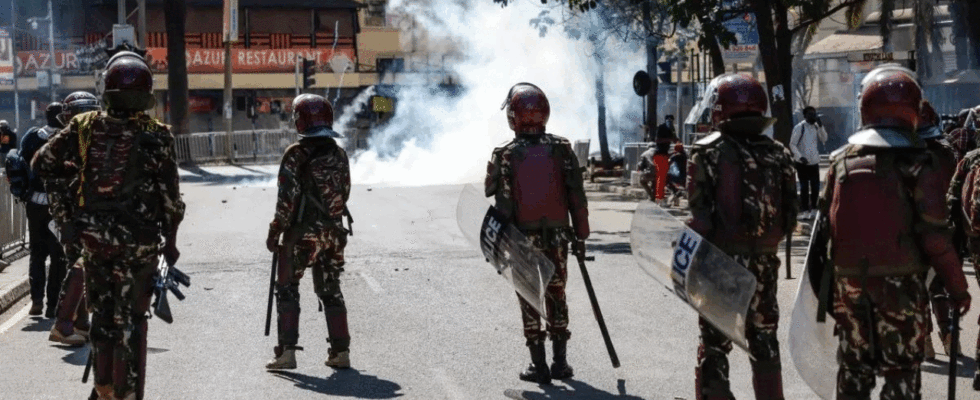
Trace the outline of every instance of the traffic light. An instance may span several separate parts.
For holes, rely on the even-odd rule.
[[[316,84],[315,76],[316,72],[316,61],[303,58],[302,61],[302,86],[304,89],[308,89]]]
[[[671,76],[671,62],[660,62],[656,65],[658,65],[658,76],[661,83],[672,83]]]

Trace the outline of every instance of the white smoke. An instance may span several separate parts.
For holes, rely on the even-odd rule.
[[[555,5],[543,6],[536,0],[516,1],[503,8],[489,0],[393,0],[388,10],[412,15],[427,32],[430,41],[446,40],[456,43],[464,58],[448,66],[465,91],[454,98],[438,94],[421,79],[401,87],[397,97],[396,113],[388,125],[372,134],[368,150],[354,156],[352,168],[353,182],[360,184],[420,185],[460,183],[482,180],[492,148],[513,137],[500,106],[510,87],[519,82],[531,82],[542,88],[549,98],[552,111],[547,131],[573,140],[592,139],[593,152],[598,150],[595,81],[600,70],[590,42],[568,38],[556,25],[543,37],[529,22],[543,10],[554,9]],[[605,63],[607,118],[611,150],[618,150],[620,130],[635,136],[641,119],[641,99],[632,93],[632,76],[645,60],[642,55],[629,51],[607,49]]]

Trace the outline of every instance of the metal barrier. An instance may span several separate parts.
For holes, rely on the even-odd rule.
[[[278,162],[281,158],[287,147],[298,139],[298,135],[294,131],[286,130],[251,130],[232,132],[230,137],[232,149],[231,153],[235,161],[239,163],[261,163]],[[178,164],[190,163],[197,164],[224,163],[228,161],[227,144],[228,134],[224,132],[208,132],[176,136],[175,144]]]
[[[7,254],[18,247],[22,248],[26,246],[27,234],[27,224],[26,211],[24,205],[14,199],[9,190],[9,184],[5,176],[4,172],[0,171],[0,261]]]

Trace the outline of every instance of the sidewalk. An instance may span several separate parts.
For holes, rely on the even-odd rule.
[[[28,295],[30,286],[28,278],[29,260],[29,256],[23,256],[10,264],[10,265],[0,271],[0,313],[4,312],[21,299]]]

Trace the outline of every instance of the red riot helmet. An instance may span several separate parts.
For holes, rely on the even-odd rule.
[[[544,92],[538,87],[532,84],[523,82],[515,85],[511,88],[501,108],[506,109],[509,126],[517,134],[543,134],[550,115],[550,104]]]
[[[873,70],[869,75],[870,79],[865,79],[860,97],[860,109],[863,128],[894,128],[911,134],[919,127],[920,113],[923,101],[921,88],[915,80],[904,71],[893,69]]]
[[[333,132],[333,134],[328,134],[325,136],[340,137],[340,135],[332,131],[334,115],[333,109],[331,103],[321,96],[313,94],[302,94],[294,99],[292,106],[294,123],[299,134],[304,137],[317,136],[323,131]],[[316,128],[326,128],[324,129],[314,129]]]
[[[63,100],[64,108],[63,112],[58,117],[61,122],[67,126],[70,121],[74,116],[87,112],[101,110],[101,104],[98,98],[94,95],[88,92],[82,91],[77,91],[70,94]]]
[[[942,133],[939,128],[940,126],[940,117],[928,100],[923,100],[920,108],[919,119],[919,124],[917,128],[917,133],[920,139],[931,139],[940,137]]]
[[[110,59],[102,76],[104,89],[103,98],[110,110],[129,111],[141,111],[151,108],[156,104],[152,93],[153,81],[152,73],[144,59],[136,53],[128,52],[119,52]]]
[[[713,94],[711,117],[713,126],[717,128],[730,121],[747,117],[764,118],[768,108],[768,100],[766,91],[756,79],[750,76],[742,74],[727,74],[720,77]]]

